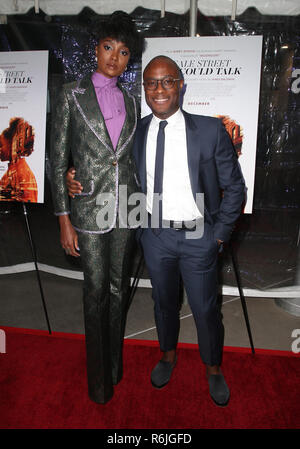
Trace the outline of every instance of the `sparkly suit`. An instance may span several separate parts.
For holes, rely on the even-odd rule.
[[[81,81],[66,84],[60,93],[56,107],[53,123],[51,149],[52,183],[52,192],[55,211],[56,215],[70,214],[72,225],[77,232],[84,276],[83,294],[89,395],[92,400],[99,403],[106,403],[113,396],[113,385],[119,382],[122,376],[122,348],[128,300],[130,257],[134,239],[133,231],[119,224],[118,208],[124,197],[120,200],[119,185],[129,195],[138,190],[134,165],[131,152],[137,121],[137,110],[135,98],[120,86],[118,86],[123,94],[126,113],[125,119],[116,148],[113,147],[96,95],[94,87],[90,77],[85,77]],[[67,191],[65,177],[71,155],[76,172],[76,178],[83,187],[83,191],[70,200]],[[109,198],[109,209],[105,215],[106,198]]]

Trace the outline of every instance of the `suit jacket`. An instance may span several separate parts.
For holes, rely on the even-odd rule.
[[[100,233],[107,232],[115,226],[119,202],[119,185],[127,186],[128,195],[137,190],[136,178],[132,153],[133,140],[137,124],[137,106],[135,98],[123,88],[119,86],[124,96],[126,116],[116,150],[114,150],[99,106],[94,88],[90,77],[86,77],[81,80],[64,85],[59,95],[53,119],[51,138],[51,150],[52,192],[55,214],[60,215],[71,213],[71,221],[76,230],[89,233]],[[83,185],[83,191],[72,199],[68,196],[65,179],[66,173],[69,166],[70,156],[76,171],[76,179]],[[112,194],[115,201],[110,203],[110,222],[102,226],[97,221],[98,214],[102,208],[98,198],[98,194]]]
[[[228,242],[235,223],[241,212],[241,207],[245,197],[245,184],[233,145],[220,119],[205,116],[195,115],[182,111],[184,115],[186,126],[187,150],[189,173],[192,191],[196,201],[196,193],[204,193],[204,219],[213,225],[215,238]],[[139,121],[137,128],[133,152],[139,176],[142,191],[146,194],[146,145],[148,129],[153,115],[151,114]]]

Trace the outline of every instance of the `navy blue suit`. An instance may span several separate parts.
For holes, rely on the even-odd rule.
[[[186,125],[187,153],[190,181],[195,201],[197,193],[204,193],[204,235],[197,239],[186,239],[186,232],[172,229],[164,229],[158,234],[149,229],[143,229],[140,239],[153,288],[153,298],[155,302],[155,316],[161,351],[168,351],[176,348],[179,330],[179,281],[182,277],[190,306],[196,323],[200,354],[204,363],[211,365],[220,365],[223,345],[223,326],[220,311],[217,304],[217,263],[219,248],[218,239],[225,242],[229,240],[235,223],[241,212],[241,207],[245,197],[245,187],[243,178],[234,148],[221,120],[211,117],[190,114],[183,111]],[[146,158],[146,146],[148,129],[152,118],[152,114],[139,121],[137,128],[133,150],[142,190],[147,193]]]

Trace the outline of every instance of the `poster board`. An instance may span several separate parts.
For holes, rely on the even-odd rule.
[[[40,203],[44,202],[44,176],[45,154],[46,120],[47,94],[48,64],[48,51],[20,51],[16,52],[0,52],[0,201],[16,201]]]
[[[215,36],[211,37],[148,38],[142,61],[142,71],[153,56],[164,55],[171,57],[181,69],[185,82],[182,108],[190,113],[221,118],[232,140],[237,153],[247,188],[247,201],[245,206],[244,213],[251,213],[253,205],[257,134],[261,69],[262,44],[262,36]],[[145,101],[144,91],[142,97],[142,116],[148,115],[151,111]]]

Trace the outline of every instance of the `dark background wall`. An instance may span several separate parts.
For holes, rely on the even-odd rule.
[[[197,33],[202,36],[263,35],[263,53],[257,147],[256,171],[253,214],[240,217],[233,238],[233,244],[237,254],[243,285],[250,288],[266,289],[272,286],[294,285],[296,281],[299,235],[300,137],[299,126],[300,118],[300,82],[294,77],[300,67],[300,17],[261,15],[255,8],[249,8],[233,22],[229,17],[207,17],[198,12]],[[49,153],[49,131],[55,116],[55,96],[61,84],[80,77],[94,70],[94,50],[95,42],[90,32],[96,26],[100,26],[105,16],[100,16],[88,8],[84,8],[78,16],[47,16],[41,11],[36,15],[33,8],[25,15],[8,15],[8,23],[0,26],[0,51],[49,50],[49,107],[47,118],[45,204],[27,204],[29,220],[39,263],[81,272],[80,261],[66,256],[60,246],[57,220],[53,213],[50,188]],[[0,267],[7,267],[32,261],[22,205],[17,203],[0,202]],[[148,37],[189,36],[189,12],[182,15],[167,13],[161,20],[160,12],[139,7],[131,13],[141,33]],[[141,60],[132,61],[130,70],[121,78],[126,87],[139,97],[141,88]],[[226,250],[222,256],[221,273],[222,282],[228,285],[236,285],[230,258]]]

